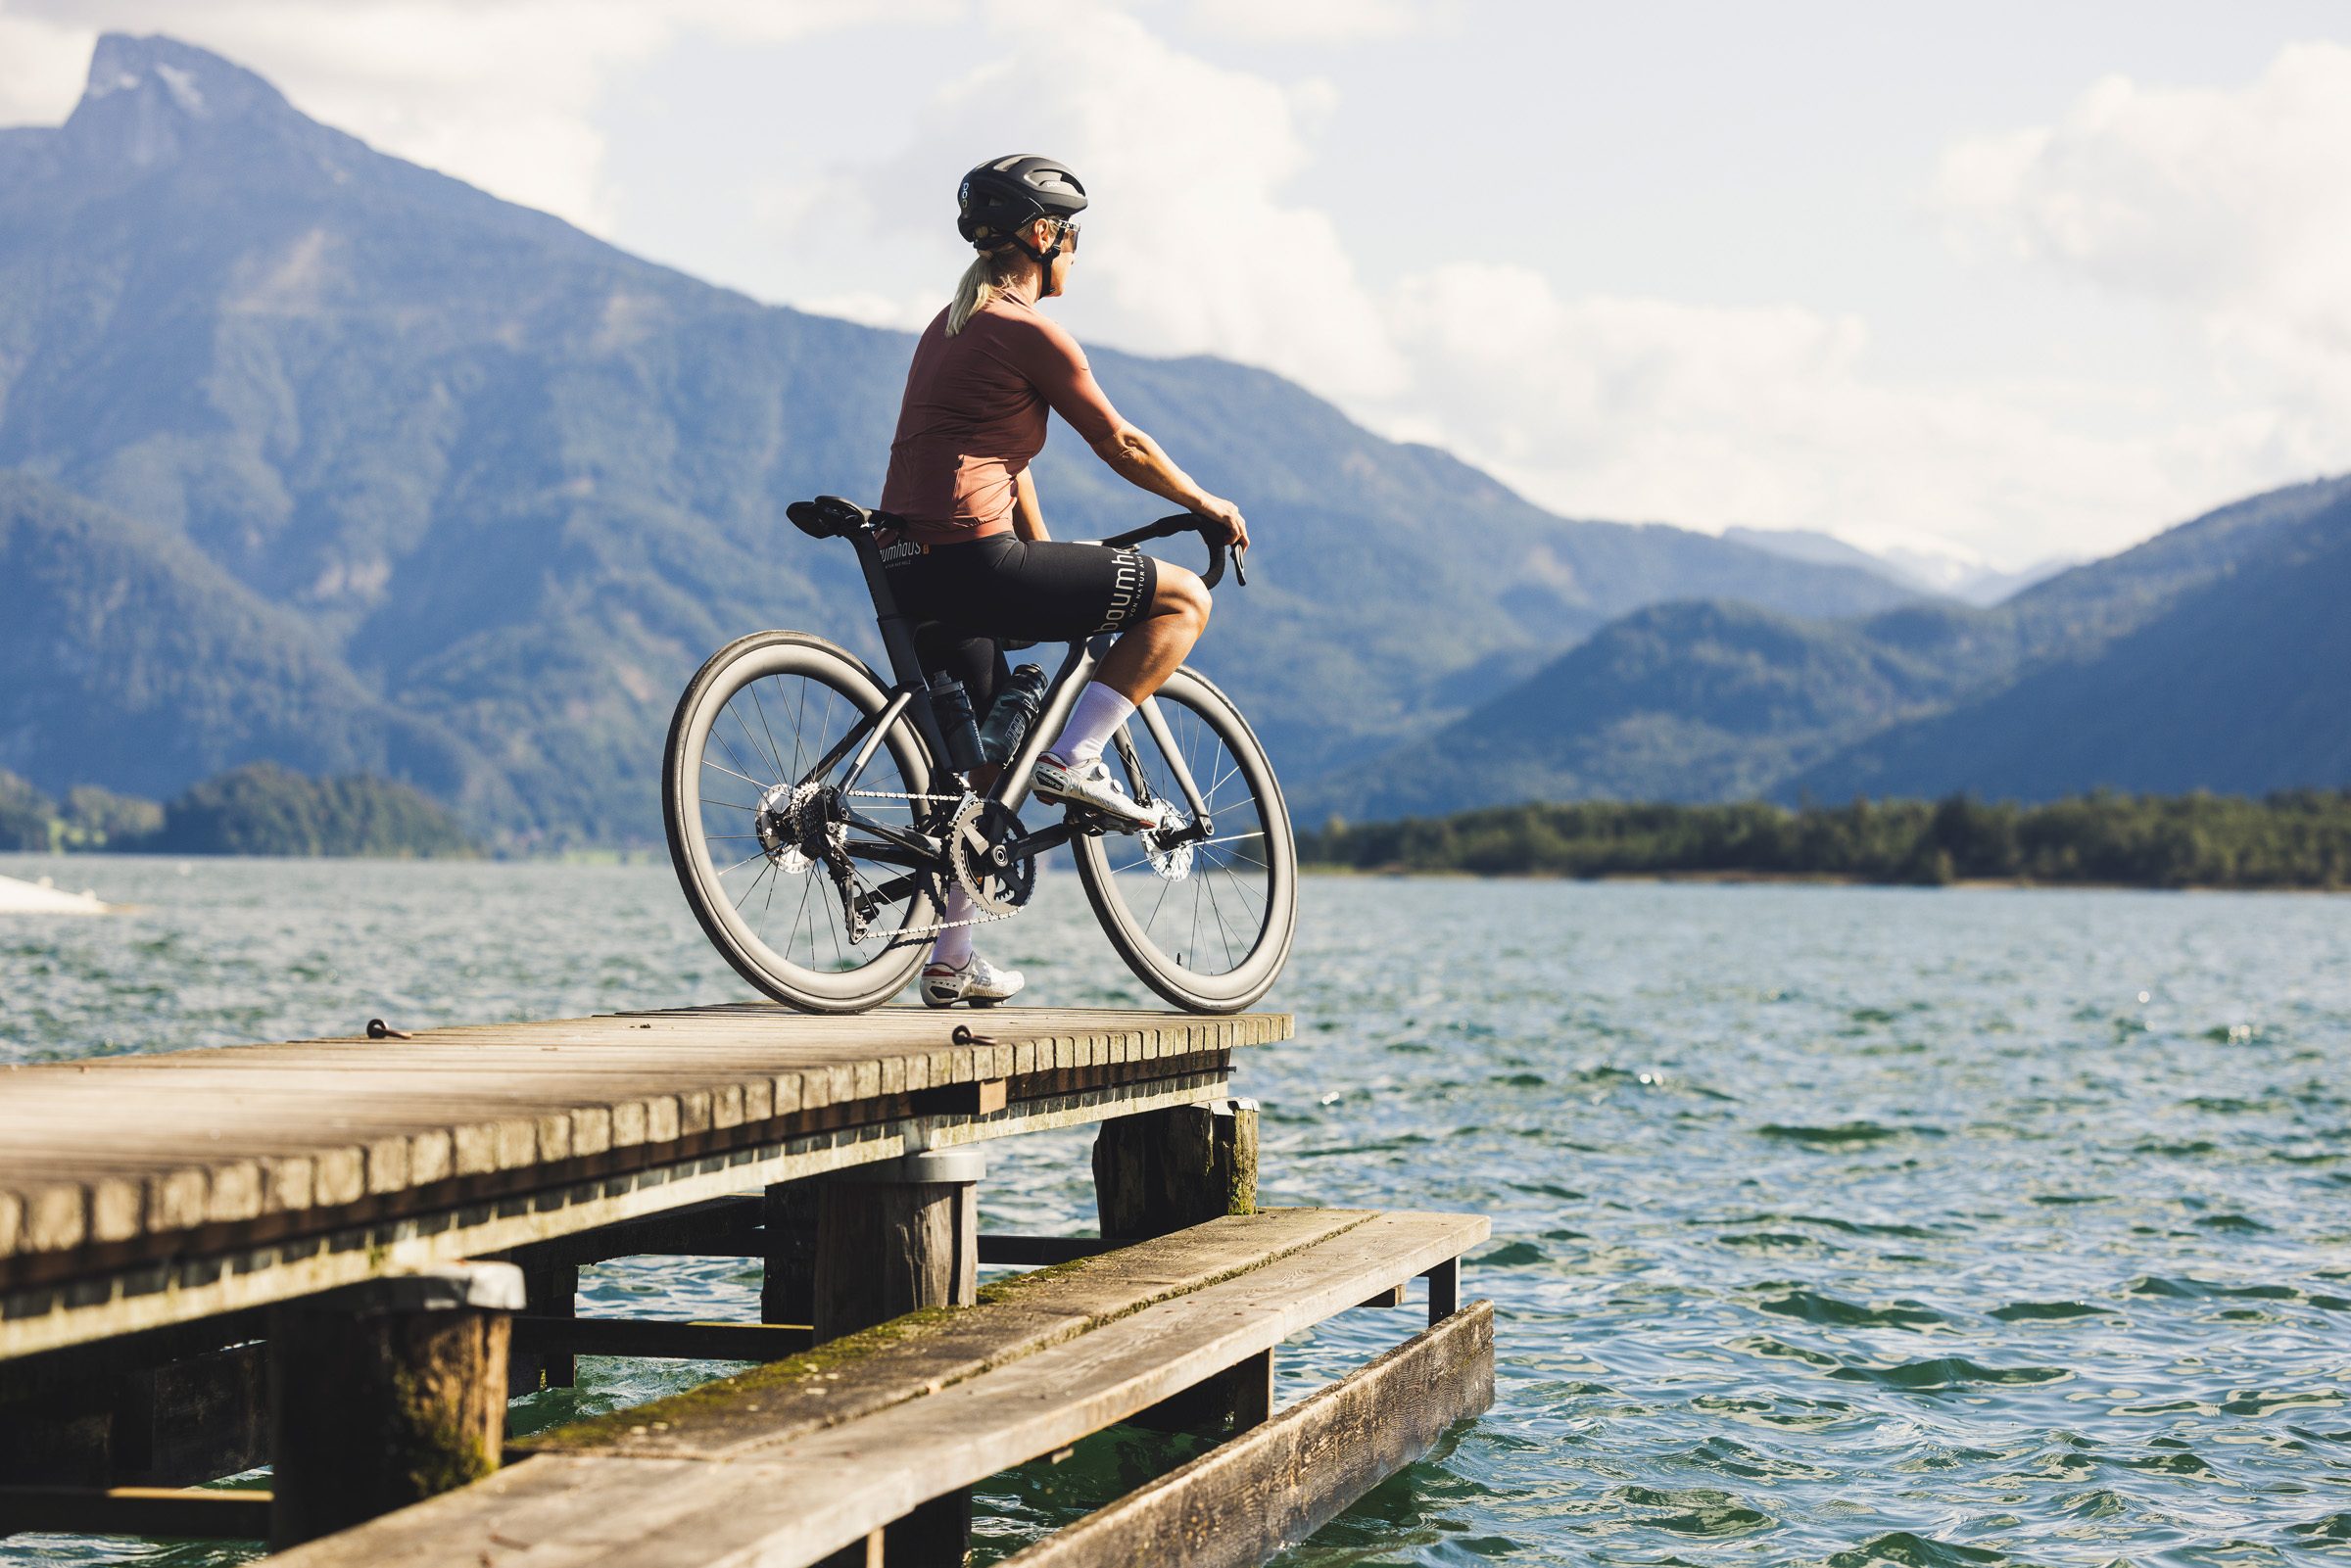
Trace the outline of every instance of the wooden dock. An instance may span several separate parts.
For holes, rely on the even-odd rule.
[[[430,1030],[400,1041],[351,1037],[10,1068],[0,1073],[0,1359],[258,1306],[447,1260],[478,1257],[764,1186],[912,1153],[1225,1097],[1233,1051],[1289,1036],[1286,1015],[1192,1016],[1036,1010],[953,1016],[908,1008],[832,1020],[748,1004],[589,1019]]]
[[[973,1484],[1125,1420],[1213,1435],[1211,1451],[1019,1556],[1021,1564],[1255,1563],[1310,1532],[1492,1399],[1491,1308],[1459,1301],[1459,1258],[1488,1233],[1479,1216],[1255,1208],[1255,1107],[1229,1098],[1235,1052],[1290,1037],[1288,1017],[1018,1010],[952,1016],[911,1009],[831,1020],[744,1005],[22,1067],[0,1072],[0,1529],[268,1538],[297,1564],[960,1564]],[[975,1197],[986,1139],[1095,1121],[1101,1238],[980,1236]],[[644,1252],[760,1259],[765,1280],[758,1322],[696,1324],[575,1316],[581,1264]],[[757,1360],[760,1370],[501,1451],[507,1394],[569,1381],[579,1354]],[[1274,1347],[1296,1331],[1357,1307],[1399,1307],[1422,1278],[1429,1327],[1334,1386],[1278,1412],[1271,1398]],[[184,1490],[268,1461],[270,1491]],[[979,1261],[1044,1266],[980,1290]]]

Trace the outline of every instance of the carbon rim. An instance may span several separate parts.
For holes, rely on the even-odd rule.
[[[1287,814],[1261,747],[1220,693],[1188,672],[1178,672],[1157,695],[1171,738],[1197,783],[1215,831],[1210,838],[1180,842],[1191,816],[1171,762],[1138,716],[1125,727],[1128,744],[1106,751],[1105,759],[1132,797],[1163,803],[1164,831],[1139,834],[1107,834],[1080,842],[1080,858],[1100,918],[1142,977],[1171,999],[1191,1007],[1245,1006],[1268,989],[1286,956],[1295,911],[1295,862]]]
[[[829,648],[788,642],[746,649],[693,689],[673,737],[669,775],[674,854],[697,916],[739,971],[770,994],[798,1005],[870,1006],[895,992],[922,957],[918,947],[895,941],[899,930],[934,920],[927,885],[885,896],[902,871],[857,853],[873,835],[840,818],[843,805],[888,827],[908,828],[920,812],[929,776],[910,729],[897,725],[849,791],[845,759],[819,778],[810,772],[847,733],[886,705],[881,690],[853,660]],[[827,851],[845,859],[853,884],[881,902],[862,933],[844,912]]]

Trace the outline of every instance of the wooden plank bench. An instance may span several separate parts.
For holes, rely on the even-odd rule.
[[[1492,1399],[1491,1307],[1455,1307],[1458,1258],[1489,1234],[1481,1215],[1291,1209],[1224,1218],[997,1283],[972,1308],[920,1312],[684,1395],[552,1432],[519,1447],[520,1461],[474,1485],[297,1548],[275,1560],[296,1568],[478,1563],[493,1568],[819,1564],[859,1546],[867,1563],[883,1561],[885,1526],[1005,1468],[1051,1453],[1221,1374],[1260,1367],[1270,1390],[1271,1352],[1288,1336],[1428,1274],[1432,1327],[1390,1355],[1236,1439],[1076,1531],[1055,1563],[1262,1561],[1265,1542],[1309,1531]],[[1176,1549],[1184,1510],[1203,1497],[1244,1497],[1271,1489],[1283,1499],[1234,1538]],[[1336,1442],[1349,1450],[1345,1463],[1301,1465],[1299,1458]],[[1162,1543],[1134,1558],[1120,1518]]]

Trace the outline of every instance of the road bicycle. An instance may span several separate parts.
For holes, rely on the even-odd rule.
[[[682,694],[667,737],[662,798],[670,853],[688,903],[710,939],[744,979],[776,1001],[814,1013],[859,1013],[890,1000],[912,979],[942,924],[945,889],[959,886],[974,902],[973,925],[1011,917],[1032,898],[1039,858],[1065,845],[1108,939],[1144,983],[1175,1006],[1204,1014],[1239,1011],[1261,999],[1288,958],[1296,918],[1296,846],[1285,804],[1264,749],[1229,697],[1190,667],[1178,669],[1113,737],[1104,754],[1127,793],[1155,819],[1139,832],[1071,809],[1034,828],[1022,821],[1032,772],[1112,641],[1106,636],[1072,643],[1043,692],[1040,709],[990,786],[975,789],[968,738],[951,746],[917,655],[917,628],[898,610],[884,568],[876,512],[825,496],[786,508],[802,533],[854,546],[891,671],[888,684],[847,648],[804,631],[766,631],[743,637],[712,654]],[[1119,548],[1197,531],[1209,546],[1208,585],[1223,578],[1226,549],[1206,519],[1185,512],[1101,543]]]

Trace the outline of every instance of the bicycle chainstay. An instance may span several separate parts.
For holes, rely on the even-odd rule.
[[[961,921],[942,921],[903,927],[893,933],[883,950],[887,952],[913,945],[936,936],[948,929],[966,927],[1010,919],[1020,911],[1018,907],[1000,912],[985,913]],[[841,790],[844,796],[910,801],[958,807],[973,797],[970,793],[949,795],[858,789]],[[854,874],[844,852],[840,852],[842,866],[835,869],[827,858],[847,918],[857,922],[860,918],[852,913]]]

